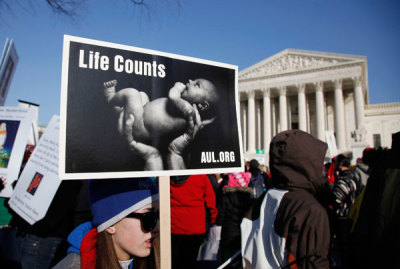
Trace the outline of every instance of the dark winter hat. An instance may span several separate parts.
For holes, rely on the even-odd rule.
[[[233,173],[229,174],[228,180],[228,184],[225,186],[223,187],[247,187],[250,181],[251,175],[251,173],[249,172],[236,172],[238,173]]]
[[[350,167],[351,165],[351,159],[348,155],[344,154],[339,154],[337,157],[337,166],[339,167],[341,165],[345,167]]]
[[[92,223],[94,227],[97,227],[97,231],[100,232],[113,225],[131,213],[159,199],[158,191],[158,187],[151,178],[132,178],[130,179],[113,179],[91,180],[89,183],[89,194],[92,214],[93,218]]]
[[[250,169],[256,169],[257,167],[257,170],[259,166],[259,162],[255,159],[252,159],[250,162]]]

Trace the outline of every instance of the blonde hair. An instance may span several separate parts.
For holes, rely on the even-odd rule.
[[[268,169],[267,171],[268,168],[264,165],[262,163],[259,167],[259,168],[262,172],[267,173]]]

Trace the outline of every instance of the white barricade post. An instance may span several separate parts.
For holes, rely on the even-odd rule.
[[[31,225],[40,220],[45,216],[48,209],[61,182],[58,176],[59,120],[59,116],[53,116],[45,132],[40,139],[26,165],[19,179],[9,202],[11,208]]]
[[[24,154],[30,129],[31,128],[34,116],[34,111],[29,108],[7,107],[0,107],[0,176],[7,178],[7,183],[4,189],[0,193],[0,197],[10,197],[13,191],[12,184],[18,177]]]
[[[244,171],[242,140],[239,126],[238,71],[237,66],[184,56],[140,48],[70,36],[64,36],[60,118],[60,150],[59,171],[61,180],[75,179],[159,177],[160,199],[161,267],[167,269],[171,268],[170,229],[170,200],[169,176],[237,172]]]

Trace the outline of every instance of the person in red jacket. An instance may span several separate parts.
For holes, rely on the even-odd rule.
[[[215,223],[218,212],[216,205],[216,196],[207,175],[193,175],[189,176],[172,176],[170,184],[171,214],[171,222],[172,268],[176,269],[185,268],[197,269],[197,257],[200,246],[205,236],[206,230],[206,207],[210,212],[210,220],[211,224]]]

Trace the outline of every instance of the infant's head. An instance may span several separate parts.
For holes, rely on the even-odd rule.
[[[219,98],[219,94],[218,96],[217,90],[214,84],[208,80],[200,78],[194,80],[190,80],[186,85],[186,89],[182,92],[181,97],[185,100],[192,104],[196,104],[200,111],[205,111],[217,105]]]

